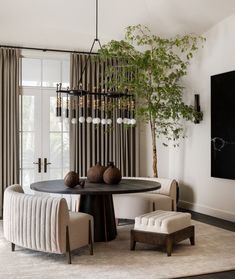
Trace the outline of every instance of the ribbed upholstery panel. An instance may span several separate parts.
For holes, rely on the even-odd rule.
[[[18,185],[14,185],[7,188],[4,195],[4,212],[3,216],[4,220],[3,225],[5,238],[9,241],[23,247],[35,250],[56,253],[64,253],[66,249],[65,245],[66,227],[69,223],[69,215],[66,201],[63,199],[43,196],[43,197],[35,195],[31,196],[23,193],[22,187]]]
[[[187,213],[178,212],[166,211],[158,210],[153,212],[145,214],[144,214],[135,218],[135,222],[134,229],[139,230],[154,232],[160,233],[164,233],[169,234],[187,227],[191,225],[191,214]]]
[[[79,212],[80,195],[78,194],[70,194],[72,195],[66,194],[58,194],[52,193],[54,194],[50,193],[51,194],[47,193],[52,197],[57,197],[64,198],[66,200],[68,207],[69,211],[75,212]]]

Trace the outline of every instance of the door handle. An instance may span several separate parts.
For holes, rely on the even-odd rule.
[[[44,158],[44,173],[47,173],[47,165],[50,165],[52,163],[48,162],[47,163],[47,158]]]
[[[37,164],[38,166],[38,173],[41,173],[41,158],[38,158],[38,162],[33,162],[33,164]]]

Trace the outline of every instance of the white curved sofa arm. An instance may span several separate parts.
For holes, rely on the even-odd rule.
[[[69,218],[68,208],[65,199],[51,197],[49,196],[40,196],[24,194],[22,187],[19,185],[12,185],[5,190],[4,197],[3,227],[4,231],[4,235],[7,240],[17,245],[27,248],[40,251],[55,253],[59,253],[61,254],[66,252],[66,226],[68,226]]]

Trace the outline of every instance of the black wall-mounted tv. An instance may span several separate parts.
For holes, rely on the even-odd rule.
[[[215,177],[233,179],[235,179],[235,71],[232,71],[212,76],[211,77],[211,176]]]

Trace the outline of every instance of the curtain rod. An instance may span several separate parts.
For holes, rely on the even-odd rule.
[[[98,54],[96,53],[91,53],[83,51],[74,51],[70,50],[56,49],[39,48],[33,47],[26,47],[7,45],[0,45],[0,47],[11,48],[21,49],[30,50],[36,50],[45,52],[49,51],[47,52],[59,52],[70,53],[87,54]]]

